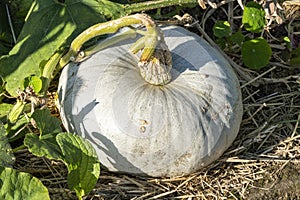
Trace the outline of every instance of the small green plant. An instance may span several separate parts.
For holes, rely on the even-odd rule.
[[[243,43],[241,51],[243,61],[246,66],[253,69],[259,69],[267,65],[272,54],[272,50],[271,50],[270,46],[266,40],[262,38],[256,38],[247,41]]]
[[[254,2],[248,2],[244,8],[244,14],[243,12],[242,22],[246,30],[251,32],[258,33],[262,32],[265,25],[266,25],[265,12],[262,6]]]
[[[259,69],[266,66],[269,62],[272,52],[271,48],[267,41],[263,37],[253,38],[249,38],[244,36],[241,31],[236,31],[238,32],[232,34],[231,29],[229,22],[225,21],[219,21],[214,24],[213,30],[214,34],[217,38],[217,43],[225,50],[228,46],[230,51],[234,50],[231,48],[235,45],[238,45],[241,52],[242,60],[245,66],[254,69]],[[265,15],[265,11],[263,10],[262,6],[254,2],[248,2],[245,7],[242,19],[242,23],[245,29],[250,32],[254,33],[258,33],[262,32],[266,23]]]

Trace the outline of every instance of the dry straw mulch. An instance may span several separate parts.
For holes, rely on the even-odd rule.
[[[294,45],[299,45],[300,31],[299,21],[300,5],[299,1],[270,1],[260,1],[265,6],[267,13],[268,25],[263,33],[264,38],[271,44],[273,55],[269,65],[261,70],[255,71],[243,68],[240,55],[228,52],[223,53],[232,65],[237,73],[240,81],[243,96],[244,114],[239,134],[236,140],[220,159],[201,171],[188,176],[168,178],[157,178],[141,177],[122,174],[111,173],[103,169],[97,185],[85,199],[217,199],[300,199],[300,92],[300,67],[290,67],[286,62],[285,55],[287,47],[281,37],[288,36],[294,39]],[[23,150],[16,153],[17,159],[16,168],[31,173],[40,178],[48,188],[52,199],[76,199],[74,192],[68,190],[66,177],[67,173],[66,167],[60,162],[50,161],[44,158],[37,158]],[[228,0],[216,2],[205,1],[201,0],[201,6],[205,3],[207,7],[205,11],[199,8],[184,10],[189,13],[195,20],[186,27],[200,35],[218,49],[212,38],[211,29],[213,22],[221,19],[226,20],[240,27],[242,8],[242,1]]]

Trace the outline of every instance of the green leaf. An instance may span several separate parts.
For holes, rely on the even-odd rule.
[[[49,134],[44,135],[40,137],[38,135],[31,133],[25,135],[24,143],[28,148],[30,152],[37,156],[44,156],[50,159],[62,160],[66,164],[68,168],[68,182],[69,188],[76,191],[77,196],[81,198],[83,196],[89,193],[94,187],[98,179],[100,172],[100,164],[98,158],[94,149],[89,142],[79,136],[69,133]]]
[[[0,166],[12,167],[13,163],[14,163],[15,159],[14,155],[13,155],[11,147],[6,136],[6,131],[1,121],[0,122]],[[1,186],[1,182],[0,184]]]
[[[50,200],[50,198],[47,189],[41,182],[41,181],[27,173],[22,172],[18,172],[18,171],[11,168],[7,168],[0,166],[0,199],[7,200]]]
[[[50,159],[62,159],[62,153],[60,148],[56,140],[56,135],[61,132],[60,122],[57,118],[53,117],[48,109],[45,109],[41,110],[37,110],[31,115],[40,131],[40,135],[38,135],[31,133],[26,134],[24,141],[24,145],[28,148],[30,152],[37,156],[44,156]]]
[[[36,155],[41,157],[44,156],[50,159],[62,160],[62,153],[60,148],[56,140],[56,134],[47,134],[43,136],[39,137],[39,136],[33,133],[28,133],[25,135],[24,144],[32,154]]]
[[[230,36],[232,32],[231,29],[230,25],[228,21],[218,21],[214,24],[213,28],[213,32],[215,36],[219,38],[228,37]]]
[[[291,52],[291,57],[289,63],[289,64],[293,66],[300,67],[300,47],[299,47],[295,49]]]
[[[262,31],[266,22],[265,16],[265,12],[262,6],[254,2],[250,2],[246,4],[242,18],[242,22],[244,25],[245,29],[251,32],[258,33]]]
[[[56,134],[62,131],[61,128],[61,124],[60,120],[55,117],[53,117],[48,109],[44,109],[42,110],[35,110],[33,114],[32,113],[32,118],[35,120],[36,124],[40,131],[40,133],[41,135],[46,134]]]
[[[52,117],[49,110],[36,110],[32,115],[32,117],[35,121],[37,126],[40,130],[41,134],[39,135],[32,133],[26,134],[24,141],[24,145],[36,156],[44,156],[50,159],[58,159],[64,161],[68,168],[68,182],[70,189],[75,190],[78,197],[82,197],[92,190],[98,179],[100,172],[100,165],[95,151],[89,142],[79,136],[68,133],[58,133],[61,131],[60,122],[56,117]]]
[[[0,106],[0,119],[7,116],[12,108],[13,108],[13,105],[11,104],[5,103],[1,103]]]
[[[36,76],[28,76],[30,77],[26,77],[23,82],[23,88],[32,87],[35,93],[39,93],[42,88],[42,79],[40,77]]]
[[[243,41],[244,43],[245,37],[242,33],[243,32],[239,31],[233,34],[229,37],[229,41],[235,44],[242,45]]]
[[[105,15],[112,17],[122,14],[122,7],[118,4],[113,4],[112,2],[101,0],[65,0],[65,4],[58,1],[50,0],[36,0],[31,13],[28,18],[18,38],[18,42],[10,52],[9,55],[0,58],[0,74],[7,82],[6,89],[12,96],[16,96],[16,92],[21,83],[24,78],[32,75],[41,76],[42,65],[57,51],[63,46],[64,47],[68,46],[77,35],[90,26],[106,20]]]
[[[74,135],[70,133],[61,133],[57,135],[57,141],[60,146],[64,156],[63,158],[68,168],[68,184],[70,189],[75,190],[77,195],[79,198],[89,193],[94,187],[97,181],[100,174],[100,164],[98,160],[97,154],[91,144],[86,140],[77,135]]]
[[[216,42],[216,43],[220,48],[224,50],[227,46],[227,41],[223,38],[217,38],[215,42]]]
[[[262,38],[257,38],[245,42],[243,43],[241,53],[242,51],[242,59],[245,65],[250,68],[255,69],[259,69],[265,66],[269,63],[270,58],[272,54],[272,51],[270,46],[266,40]]]
[[[16,122],[17,123],[12,124],[8,123],[4,124],[7,133],[10,141],[13,141],[18,139],[24,136],[27,132],[27,130],[23,128],[29,122],[27,117],[24,116],[26,115],[21,115]]]

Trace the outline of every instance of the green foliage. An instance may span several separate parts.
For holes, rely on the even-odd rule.
[[[11,1],[5,1],[8,2],[10,13],[12,19],[12,23],[15,34],[17,36],[19,35],[24,24],[26,20],[26,17],[34,1],[35,0],[15,0]]]
[[[51,0],[36,0],[34,4],[31,12],[18,38],[18,42],[10,52],[9,55],[0,58],[0,74],[7,82],[6,89],[12,96],[16,96],[16,92],[19,87],[23,90],[24,88],[22,85],[23,79],[32,75],[41,76],[42,73],[40,69],[44,67],[39,65],[46,61],[61,47],[70,44],[73,39],[86,28],[96,23],[102,22],[106,20],[104,13],[110,15],[107,17],[112,17],[119,16],[112,11],[117,10],[116,5],[113,9],[110,3],[106,6],[100,6],[106,2],[104,1],[89,0],[81,1],[66,0],[64,4]],[[123,10],[119,10],[118,14],[122,11]]]
[[[270,46],[266,40],[262,38],[251,38],[245,41],[245,37],[240,30],[232,34],[229,22],[223,21],[219,21],[215,23],[213,30],[215,36],[217,37],[216,42],[221,48],[230,52],[235,51],[241,52],[243,62],[245,66],[254,69],[259,69],[265,66],[269,63],[270,58],[272,54],[272,51]],[[250,2],[246,4],[243,14],[242,22],[246,30],[254,33],[258,33],[262,31],[266,23],[265,12],[261,5],[254,2]],[[237,44],[241,48],[232,48]]]
[[[245,39],[245,36],[241,33],[243,32],[239,31],[233,34],[228,38],[230,42],[234,44],[239,44],[237,45],[241,46]]]
[[[45,109],[43,110],[37,110],[32,114],[32,118],[34,121],[38,129],[39,129],[40,135],[34,134],[35,133],[30,133],[26,134],[24,141],[24,145],[28,148],[30,152],[37,156],[44,156],[50,159],[62,159],[62,153],[56,141],[56,135],[62,131],[60,125],[60,121],[56,118],[52,116],[51,115],[49,110]]]
[[[32,87],[35,93],[39,93],[42,88],[42,79],[36,76],[31,76],[24,78],[23,83],[23,88]]]
[[[3,119],[4,118],[8,115],[10,111],[13,107],[13,105],[11,104],[5,103],[1,103],[0,106],[0,119],[2,122],[7,120]]]
[[[0,120],[0,166],[11,167],[12,167],[13,164],[15,160],[15,158],[12,152],[12,150],[7,138],[5,129],[2,122]]]
[[[6,42],[13,44],[11,31],[7,20],[6,11],[2,5],[0,12],[0,56],[0,116],[1,122],[0,133],[0,199],[49,199],[47,189],[36,179],[25,173],[20,173],[15,170],[2,167],[12,165],[14,158],[9,143],[18,139],[24,139],[24,146],[22,145],[13,150],[27,147],[30,152],[37,156],[44,156],[48,158],[62,160],[67,166],[69,171],[68,178],[68,184],[71,189],[75,190],[79,200],[90,191],[94,186],[98,179],[100,171],[100,164],[94,149],[86,140],[70,133],[62,133],[60,120],[50,115],[50,110],[40,110],[35,107],[35,112],[31,115],[32,108],[33,98],[39,98],[39,93],[46,93],[50,79],[56,69],[57,61],[48,73],[45,67],[46,63],[56,54],[60,58],[76,36],[80,34],[83,30],[97,23],[120,17],[120,16],[134,12],[178,4],[194,3],[195,0],[171,0],[155,2],[149,2],[145,4],[127,4],[123,5],[106,0],[81,0],[77,1],[71,0],[16,0],[7,2],[12,10],[13,24],[17,38],[17,43],[11,50],[11,46],[6,47]],[[25,93],[21,95],[17,92],[29,87],[33,88],[35,95]],[[1,102],[6,91],[13,99],[4,98],[7,103]],[[28,132],[27,127],[37,128],[39,133]]]
[[[70,189],[75,190],[78,197],[81,197],[87,194],[92,190],[96,183],[100,174],[100,164],[98,160],[97,155],[94,149],[90,143],[86,140],[82,138],[77,135],[62,133],[57,135],[56,139],[62,151],[63,155],[63,160],[66,164],[68,168],[68,185]]]
[[[56,134],[62,131],[61,128],[61,123],[58,118],[51,116],[51,114],[49,110],[48,109],[45,109],[41,110],[36,110],[32,115],[32,117],[35,121],[36,125],[39,129],[41,135],[50,134],[48,133],[55,134]]]
[[[245,42],[243,43],[241,52],[242,54],[242,59],[245,65],[250,68],[255,69],[259,69],[267,65],[272,54],[272,51],[270,46],[266,40],[262,38],[257,38]]]
[[[44,156],[50,159],[62,160],[68,166],[68,184],[70,189],[75,190],[78,197],[80,198],[88,193],[92,190],[96,183],[100,174],[100,164],[96,152],[88,141],[79,136],[68,133],[62,133],[59,120],[51,115],[49,110],[36,110],[32,115],[32,117],[40,131],[40,136],[33,133],[26,134],[24,141],[25,146],[27,146],[30,152],[37,156]]]
[[[228,21],[218,21],[214,24],[213,28],[213,32],[216,37],[220,38],[225,37],[229,37],[231,34],[232,33],[230,25]]]
[[[18,171],[11,168],[4,167],[0,166],[0,199],[7,200],[50,200],[50,199],[47,188],[41,183],[41,181],[27,173],[22,172],[18,172]]]
[[[244,9],[243,17],[242,18],[242,22],[246,30],[251,32],[258,33],[262,31],[266,23],[265,14],[265,12],[262,6],[254,2],[250,2],[248,3],[247,3]]]

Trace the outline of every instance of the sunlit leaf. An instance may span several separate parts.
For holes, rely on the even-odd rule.
[[[265,12],[262,6],[254,2],[251,2],[247,3],[244,9],[244,11],[242,19],[242,23],[243,23],[246,30],[253,32],[258,33],[262,31],[266,23],[265,14]]]
[[[220,38],[225,37],[229,37],[231,35],[232,31],[230,25],[228,21],[218,21],[214,24],[213,28],[213,32],[216,37]]]
[[[0,119],[6,117],[12,108],[14,106],[11,104],[5,103],[1,103],[0,106]]]
[[[56,135],[60,132],[61,132],[60,121],[55,117],[51,116],[51,114],[49,110],[45,109],[41,110],[36,110],[32,115],[33,120],[35,121],[37,127],[40,131],[40,135],[34,134],[35,133],[30,133],[26,134],[24,141],[24,145],[27,146],[30,152],[37,156],[44,156],[50,159],[61,159],[62,155],[61,149],[57,143],[56,139]]]
[[[62,155],[61,150],[57,143],[56,138],[56,134],[47,134],[43,136],[39,137],[40,136],[33,133],[27,133],[24,140],[24,144],[32,154],[36,155],[41,157],[44,156],[50,159],[62,160]]]
[[[23,81],[23,84],[24,88],[25,88],[29,87],[29,86],[33,88],[34,92],[37,93],[42,89],[42,79],[37,76],[28,76],[30,77],[26,77]]]
[[[8,168],[0,166],[0,199],[7,200],[50,200],[50,199],[47,188],[43,185],[41,181],[27,173],[22,172],[18,172],[18,171],[11,168]]]
[[[68,169],[68,184],[70,189],[75,190],[78,197],[81,197],[89,193],[94,187],[97,181],[100,174],[100,164],[98,160],[97,154],[91,144],[86,140],[77,135],[74,135],[70,133],[61,133],[57,135],[57,141],[60,146],[63,153],[63,159],[67,165]]]
[[[19,87],[23,90],[22,80],[26,77],[33,75],[40,76],[43,65],[60,47],[69,45],[74,38],[85,29],[92,25],[106,20],[106,17],[114,17],[120,15],[122,12],[121,6],[118,11],[118,4],[103,0],[102,1],[92,0],[66,0],[62,3],[58,1],[50,0],[36,0],[33,9],[24,26],[18,38],[18,42],[8,55],[0,58],[0,74],[7,82],[6,89],[12,96],[16,96],[16,92]]]

